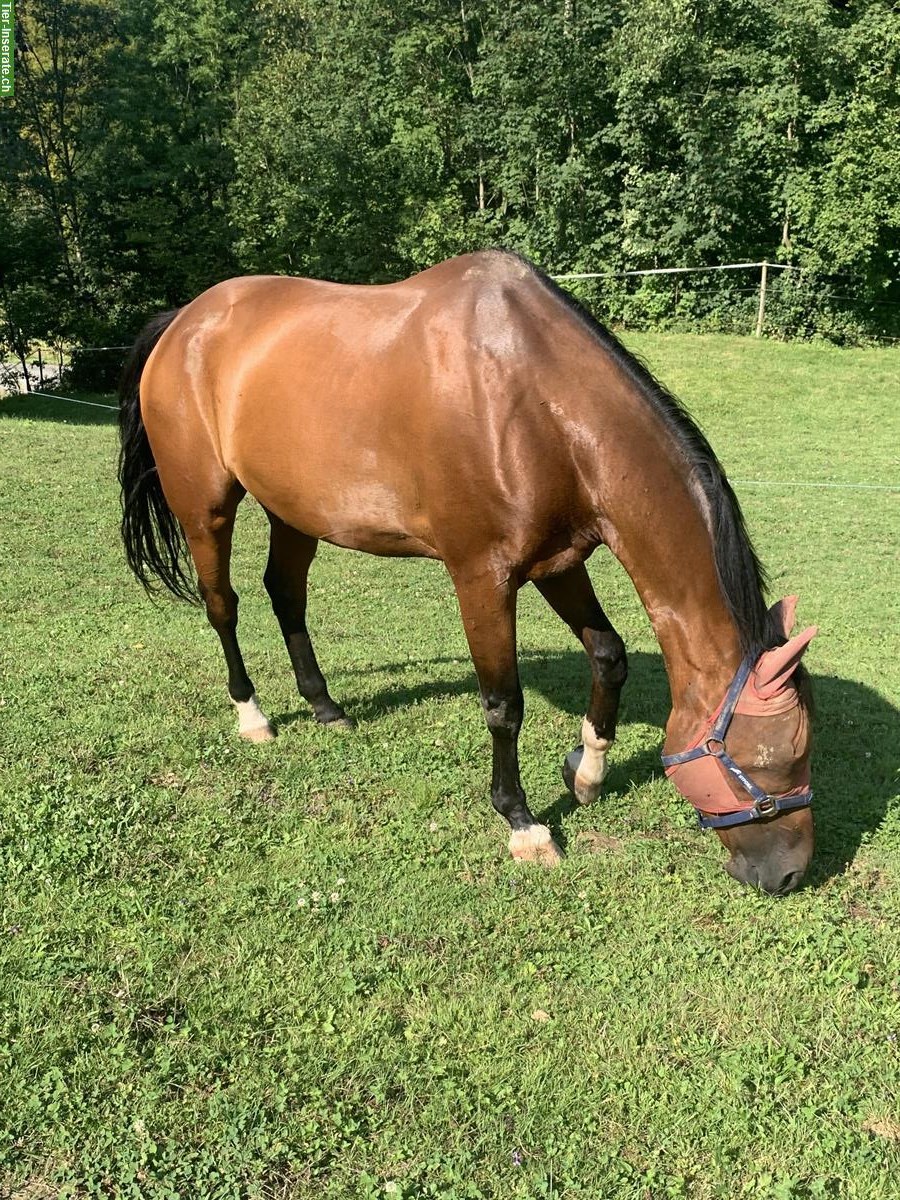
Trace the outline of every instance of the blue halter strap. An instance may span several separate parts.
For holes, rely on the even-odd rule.
[[[813,793],[810,787],[792,795],[772,796],[761,789],[728,754],[725,747],[725,739],[738,701],[755,665],[754,659],[747,657],[743,661],[729,687],[719,715],[704,742],[695,748],[671,755],[661,754],[663,765],[668,768],[709,756],[715,758],[721,768],[733,777],[753,800],[753,805],[736,811],[705,816],[698,808],[698,817],[701,828],[708,829],[723,828],[751,822],[782,812],[812,805]]]

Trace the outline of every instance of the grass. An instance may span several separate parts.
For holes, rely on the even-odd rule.
[[[118,543],[113,415],[47,400],[9,399],[0,404],[0,739],[0,1196],[37,1200],[53,1197],[441,1198],[896,1198],[900,1168],[900,807],[898,801],[897,492],[790,487],[787,481],[898,484],[897,351],[845,351],[726,338],[646,335],[628,340],[693,408],[735,479],[779,482],[737,485],[749,523],[773,577],[773,597],[799,590],[802,620],[822,626],[808,657],[817,689],[817,860],[806,888],[780,903],[738,887],[721,872],[722,850],[661,777],[657,756],[669,697],[650,626],[623,572],[601,551],[591,563],[598,592],[626,639],[633,662],[608,792],[594,809],[572,811],[558,779],[562,756],[577,739],[590,677],[581,653],[532,588],[522,593],[520,635],[527,713],[521,744],[524,782],[535,810],[555,827],[569,854],[555,873],[514,866],[487,796],[489,751],[453,594],[437,564],[382,561],[324,547],[314,569],[310,627],[333,692],[361,722],[355,735],[317,728],[295,695],[284,650],[261,586],[265,521],[250,503],[240,517],[235,563],[244,656],[281,737],[267,748],[237,741],[216,640],[197,610],[147,600],[126,571]]]

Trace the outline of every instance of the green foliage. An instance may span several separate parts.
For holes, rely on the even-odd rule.
[[[420,0],[314,3],[310,0],[153,0],[33,0],[22,17],[16,102],[1,113],[15,214],[28,225],[0,298],[8,329],[20,327],[25,341],[50,333],[77,341],[122,341],[153,310],[185,302],[211,283],[239,271],[292,273],[368,282],[394,280],[456,253],[495,243],[518,247],[551,271],[607,270],[769,259],[804,268],[803,290],[778,282],[767,327],[781,336],[822,336],[844,342],[897,331],[900,324],[900,13],[886,0],[740,0],[630,0],[594,5],[578,0]],[[589,288],[599,312],[626,324],[747,331],[754,321],[748,276],[732,281],[660,281]]]

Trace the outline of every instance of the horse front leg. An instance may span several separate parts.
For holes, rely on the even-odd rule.
[[[580,803],[589,805],[599,796],[608,768],[608,753],[615,736],[620,694],[627,675],[627,660],[624,645],[597,600],[584,563],[557,576],[535,583],[542,595],[583,644],[590,662],[592,673],[592,688],[588,710],[582,724],[581,744],[566,757],[563,772],[565,782]]]
[[[463,623],[479,685],[483,710],[493,745],[491,797],[495,810],[507,820],[511,830],[509,847],[512,858],[554,865],[563,857],[547,826],[538,823],[528,808],[520,777],[517,744],[524,713],[524,699],[519,679],[516,648],[516,586],[509,580],[500,582],[488,573],[477,577],[454,578]]]

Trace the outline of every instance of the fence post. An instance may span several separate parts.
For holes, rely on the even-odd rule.
[[[44,386],[43,360],[42,358],[42,349],[39,345],[38,350],[38,365],[40,386],[43,390]]]
[[[768,261],[763,259],[761,272],[759,302],[755,334],[758,338],[762,336],[763,324],[764,323]]]

